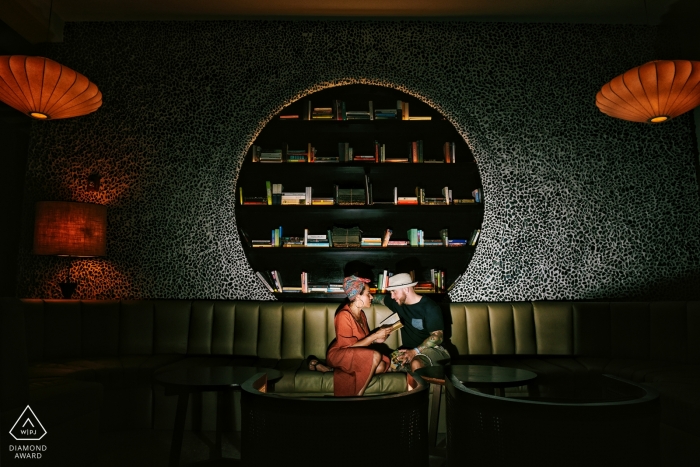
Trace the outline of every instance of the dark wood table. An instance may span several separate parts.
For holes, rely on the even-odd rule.
[[[280,379],[283,375],[280,371],[268,368],[237,366],[219,366],[215,367],[197,367],[183,368],[161,373],[155,375],[154,380],[165,387],[165,395],[178,395],[178,402],[170,453],[169,466],[174,467],[179,466],[187,410],[190,393],[217,391],[216,439],[214,447],[210,454],[210,461],[217,461],[222,460],[222,439],[223,415],[220,411],[224,404],[222,400],[225,393],[229,391],[239,390],[241,384],[256,374],[263,372],[267,374],[268,381],[273,382]]]
[[[486,392],[500,396],[505,396],[505,388],[531,384],[538,376],[533,372],[515,368],[481,365],[447,365],[445,366],[435,366],[420,368],[415,373],[432,385],[431,413],[429,423],[429,444],[432,450],[437,446],[438,419],[441,402],[442,387],[445,383],[445,374],[453,374],[465,387],[478,388]]]

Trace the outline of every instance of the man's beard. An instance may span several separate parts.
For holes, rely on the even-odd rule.
[[[407,297],[403,296],[399,298],[397,298],[394,300],[398,303],[397,304],[401,306],[402,305],[405,303],[406,298]]]

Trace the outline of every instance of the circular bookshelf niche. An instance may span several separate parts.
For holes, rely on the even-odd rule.
[[[383,278],[390,273],[411,272],[418,282],[416,290],[443,298],[450,287],[466,269],[477,244],[484,213],[479,172],[469,147],[450,122],[429,105],[403,92],[380,86],[354,84],[325,89],[290,104],[271,120],[259,134],[245,159],[237,183],[236,219],[243,246],[251,267],[278,298],[286,300],[342,300],[345,296],[339,286],[345,276],[354,273],[370,279],[372,286],[381,289]]]

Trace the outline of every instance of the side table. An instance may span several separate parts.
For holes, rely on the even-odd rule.
[[[453,374],[464,386],[469,387],[483,388],[492,393],[501,397],[505,396],[505,388],[531,384],[537,377],[536,373],[526,370],[504,367],[481,365],[447,365],[445,366],[435,366],[420,368],[415,373],[422,377],[425,381],[431,384],[432,398],[429,425],[429,444],[432,451],[437,447],[437,441],[438,419],[441,402],[442,388],[445,384],[445,374]]]
[[[228,391],[240,390],[240,385],[257,373],[266,373],[269,382],[278,380],[283,376],[280,371],[267,368],[237,366],[221,366],[217,367],[197,367],[183,368],[161,373],[155,375],[154,380],[165,387],[165,395],[178,395],[178,402],[169,461],[169,467],[179,467],[183,439],[185,422],[190,393],[217,391],[216,439],[215,445],[210,455],[210,461],[216,461],[222,459],[222,439],[223,415],[220,411],[223,405],[222,401],[224,393]]]

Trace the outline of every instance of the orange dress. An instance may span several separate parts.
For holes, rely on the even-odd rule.
[[[336,339],[331,343],[327,353],[327,363],[334,368],[334,396],[350,396],[357,395],[366,382],[373,376],[371,372],[372,366],[372,357],[374,350],[366,347],[350,347],[367,336],[369,328],[365,314],[362,311],[362,318],[364,325],[364,329],[355,321],[347,305],[336,313],[334,324],[335,324]],[[390,362],[388,356],[381,356],[388,370]]]

